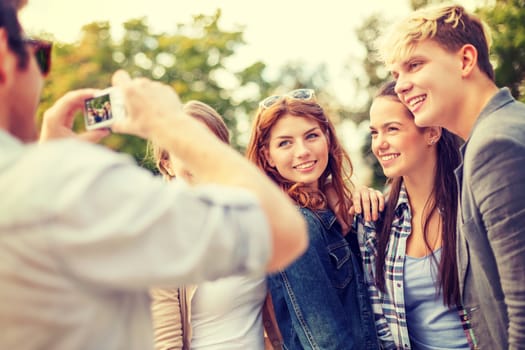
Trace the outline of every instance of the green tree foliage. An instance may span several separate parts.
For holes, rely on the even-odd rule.
[[[479,9],[479,14],[488,23],[491,28],[493,40],[492,53],[495,69],[496,82],[498,86],[507,86],[511,91],[513,96],[518,99],[525,102],[525,0],[499,0],[492,6],[483,7]]]
[[[46,82],[39,115],[58,98],[70,90],[87,87],[101,89],[109,86],[112,73],[121,67],[135,77],[147,77],[170,85],[177,91],[182,101],[199,100],[212,106],[223,116],[232,136],[232,145],[242,152],[247,142],[251,122],[260,100],[270,94],[283,92],[300,87],[311,87],[319,91],[319,99],[324,106],[337,110],[339,106],[333,104],[334,99],[326,93],[320,92],[327,82],[326,67],[321,66],[309,71],[302,62],[290,62],[282,68],[275,79],[265,77],[266,65],[259,60],[243,68],[231,67],[230,60],[244,43],[242,26],[226,32],[220,28],[221,11],[217,10],[212,16],[197,15],[188,23],[179,24],[174,33],[153,33],[145,18],[132,19],[123,24],[124,32],[117,42],[112,36],[110,24],[106,22],[95,22],[83,26],[79,41],[74,43],[55,42],[53,54],[53,70]],[[139,164],[154,170],[154,165],[146,156],[146,142],[142,139],[127,135],[114,134],[102,141],[107,147],[133,155]],[[77,117],[75,126],[76,130],[84,129],[83,118]]]
[[[366,50],[365,58],[361,63],[367,77],[366,81],[361,80],[357,82],[360,89],[366,91],[369,97],[367,102],[362,110],[356,112],[359,121],[367,121],[369,117],[369,111],[373,95],[379,86],[389,79],[389,73],[383,65],[376,53],[375,44],[381,33],[381,30],[386,20],[381,14],[373,14],[365,20],[361,26],[357,28],[357,37]],[[372,178],[370,186],[374,188],[381,189],[384,185],[386,180],[381,167],[371,150],[371,137],[368,136],[361,150],[366,164],[372,169]]]
[[[130,20],[124,24],[124,34],[118,42],[112,37],[109,22],[97,22],[88,24],[83,27],[80,40],[74,43],[55,43],[53,70],[47,81],[43,94],[41,112],[49,107],[52,102],[69,90],[87,87],[104,88],[110,85],[111,74],[118,68],[124,69],[134,76],[148,77],[172,85],[183,101],[195,99],[210,104],[223,116],[232,133],[232,144],[238,148],[239,122],[247,123],[248,116],[255,110],[259,97],[266,95],[276,85],[263,80],[264,62],[255,62],[246,68],[234,71],[227,66],[227,61],[244,42],[242,28],[231,31],[220,30],[219,23],[221,13],[218,9],[213,16],[196,15],[191,23],[180,24],[174,34],[152,33],[144,18]],[[111,148],[131,154],[139,163],[153,169],[152,163],[143,163],[146,153],[146,144],[144,140],[127,135],[113,134],[102,142]],[[75,128],[78,130],[83,128],[83,118],[77,118]],[[236,96],[245,89],[251,90],[249,96]],[[225,81],[229,81],[228,87],[220,84]]]

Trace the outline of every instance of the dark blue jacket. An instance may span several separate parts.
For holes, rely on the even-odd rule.
[[[277,322],[283,337],[285,348],[289,350],[310,349],[335,350],[354,349],[358,350],[379,349],[374,322],[367,291],[364,281],[358,246],[350,243],[350,234],[344,237],[332,211],[328,210],[316,211],[300,208],[307,222],[309,235],[309,247],[302,256],[286,269],[269,277],[269,286],[273,301]]]

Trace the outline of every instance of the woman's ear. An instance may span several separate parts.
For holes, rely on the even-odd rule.
[[[275,167],[275,163],[272,159],[269,152],[268,147],[265,146],[262,151],[263,151],[263,154],[267,162],[271,167]]]
[[[170,161],[169,156],[168,158],[164,158],[160,160],[160,165],[170,177],[174,177],[175,175]]]
[[[441,136],[442,132],[442,128],[440,127],[427,127],[425,133],[426,131],[426,136],[427,142],[429,145],[433,145],[437,143],[439,140]]]

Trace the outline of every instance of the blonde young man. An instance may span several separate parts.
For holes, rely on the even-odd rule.
[[[466,140],[461,149],[464,162],[455,170],[460,190],[458,224],[458,261],[460,289],[463,301],[480,349],[525,349],[525,166],[525,105],[515,100],[507,88],[499,89],[494,82],[494,74],[489,58],[490,37],[486,25],[478,18],[468,13],[461,6],[443,5],[416,11],[401,21],[383,37],[380,43],[381,55],[396,80],[396,93],[414,115],[418,126],[442,126]]]

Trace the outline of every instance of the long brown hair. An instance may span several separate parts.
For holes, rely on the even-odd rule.
[[[353,170],[350,158],[337,138],[334,127],[322,108],[315,100],[300,100],[283,96],[268,108],[259,108],[253,123],[250,139],[246,151],[247,158],[253,162],[261,169],[276,183],[300,206],[312,209],[323,209],[327,204],[325,193],[328,182],[334,190],[338,198],[339,210],[342,218],[348,218],[348,211],[351,200],[351,192],[353,185],[350,179]],[[264,153],[269,144],[269,139],[271,130],[278,120],[285,115],[308,118],[317,122],[328,141],[329,148],[328,163],[326,168],[319,179],[319,190],[314,191],[300,183],[295,183],[282,177],[276,169],[268,164]]]
[[[428,200],[423,211],[428,213],[424,219],[423,228],[423,235],[426,246],[431,250],[428,240],[428,227],[431,215],[436,211],[440,213],[442,221],[442,249],[438,272],[438,288],[442,290],[444,303],[449,306],[459,305],[459,287],[456,254],[456,230],[458,190],[453,170],[459,165],[461,160],[459,151],[460,139],[443,128],[441,136],[437,144],[437,155],[436,174],[431,195],[434,200]],[[391,233],[391,228],[395,213],[397,203],[403,181],[402,177],[387,178],[387,187],[389,187],[388,197],[384,212],[378,226],[376,270],[376,283],[381,291],[385,292],[385,275],[384,271],[386,252]],[[401,102],[394,90],[396,82],[389,82],[381,87],[375,98],[386,97]],[[407,113],[413,116],[407,108]]]

